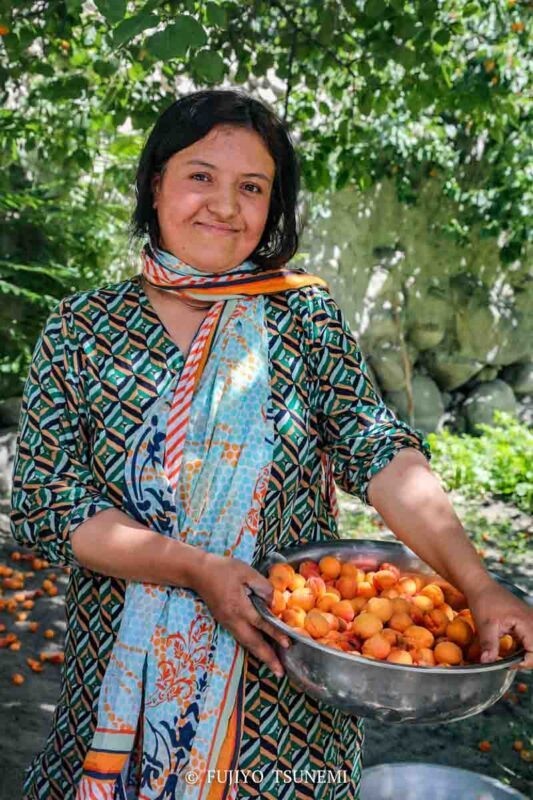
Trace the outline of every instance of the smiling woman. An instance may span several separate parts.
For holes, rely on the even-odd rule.
[[[11,521],[13,536],[55,563],[73,566],[66,597],[67,636],[61,690],[50,736],[27,771],[23,800],[232,800],[236,798],[354,800],[359,796],[363,722],[300,692],[287,679],[272,643],[287,647],[289,639],[259,615],[250,599],[250,589],[270,603],[273,586],[254,566],[272,549],[338,538],[335,484],[377,507],[391,527],[418,554],[466,592],[475,587],[471,606],[482,612],[495,604],[525,631],[525,614],[492,588],[427,463],[430,453],[422,435],[395,417],[375,392],[356,340],[323,279],[287,265],[298,248],[297,202],[299,175],[295,149],[282,123],[267,106],[237,91],[214,90],[189,94],[171,105],[157,121],[142,152],[137,175],[133,233],[143,239],[139,274],[122,282],[70,295],[53,311],[37,343],[25,389],[14,470]],[[343,775],[335,785],[301,781],[302,773]]]

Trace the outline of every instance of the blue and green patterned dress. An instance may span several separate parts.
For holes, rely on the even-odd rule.
[[[166,332],[137,277],[66,297],[50,315],[35,350],[25,389],[15,464],[11,519],[13,537],[21,544],[34,548],[53,564],[72,565],[66,599],[67,629],[60,695],[49,737],[27,771],[23,800],[73,800],[95,727],[99,690],[121,618],[126,582],[76,566],[69,535],[85,520],[102,509],[118,508],[143,523],[143,508],[125,493],[124,471],[128,445],[158,399],[170,392],[184,364],[182,354]],[[265,296],[270,353],[271,407],[275,433],[274,461],[259,528],[254,565],[272,549],[337,538],[339,533],[324,470],[323,453],[328,455],[337,485],[367,503],[368,481],[404,447],[415,447],[430,458],[429,448],[421,434],[396,418],[375,393],[358,346],[337,303],[325,288],[315,286]],[[292,687],[287,678],[277,679],[265,665],[249,653],[238,770],[260,770],[264,779],[259,787],[252,781],[241,785],[238,797],[268,800],[355,800],[358,796],[363,735],[362,721],[321,703]],[[328,770],[348,776],[342,783],[279,781],[284,771]],[[159,520],[159,533],[165,529],[165,519]]]

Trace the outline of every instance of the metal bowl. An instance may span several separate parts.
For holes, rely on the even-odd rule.
[[[492,778],[470,771],[442,765],[422,763],[393,763],[380,765],[363,770],[361,788],[361,800],[395,800],[400,797],[404,800],[418,800],[427,796],[435,800],[449,800],[453,797],[462,800],[526,800],[524,795]]]
[[[289,627],[270,612],[265,602],[255,594],[250,597],[260,615],[289,636],[292,645],[285,650],[274,642],[274,646],[291,682],[300,689],[329,705],[337,707],[346,713],[376,719],[388,723],[408,722],[423,724],[458,721],[479,713],[496,702],[507,691],[515,676],[515,671],[509,668],[522,660],[523,654],[519,653],[490,664],[455,667],[414,667],[373,660],[324,646],[298,633],[297,629]],[[341,559],[354,561],[365,570],[375,569],[383,561],[394,563],[402,570],[435,573],[409,549],[399,542],[386,542],[370,540],[337,540],[290,548],[270,554],[257,565],[257,570],[267,577],[270,565],[285,561],[296,567],[302,560],[311,559],[317,561],[325,555],[335,555]],[[493,575],[503,585],[520,598],[526,599],[527,595],[517,587]]]

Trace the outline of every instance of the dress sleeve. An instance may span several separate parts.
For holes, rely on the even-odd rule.
[[[429,462],[431,456],[429,445],[422,432],[400,420],[378,395],[369,375],[365,361],[341,309],[326,289],[314,287],[307,291],[306,325],[313,386],[312,394],[318,422],[320,446],[330,457],[333,475],[337,484],[346,492],[359,497],[364,503],[369,505],[367,493],[370,479],[390,462],[399,450],[408,447],[419,449]]]
[[[30,370],[24,388],[14,464],[10,515],[11,531],[16,542],[35,550],[52,564],[77,565],[70,542],[70,536],[77,526],[99,511],[116,507],[95,484],[89,466],[89,441],[83,399],[80,352],[72,324],[72,314],[65,310],[65,299],[50,315],[34,349]]]

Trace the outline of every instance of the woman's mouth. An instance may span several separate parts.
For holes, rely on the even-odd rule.
[[[236,229],[203,223],[195,223],[204,228],[211,233],[216,235],[227,236],[236,234],[238,232]]]

